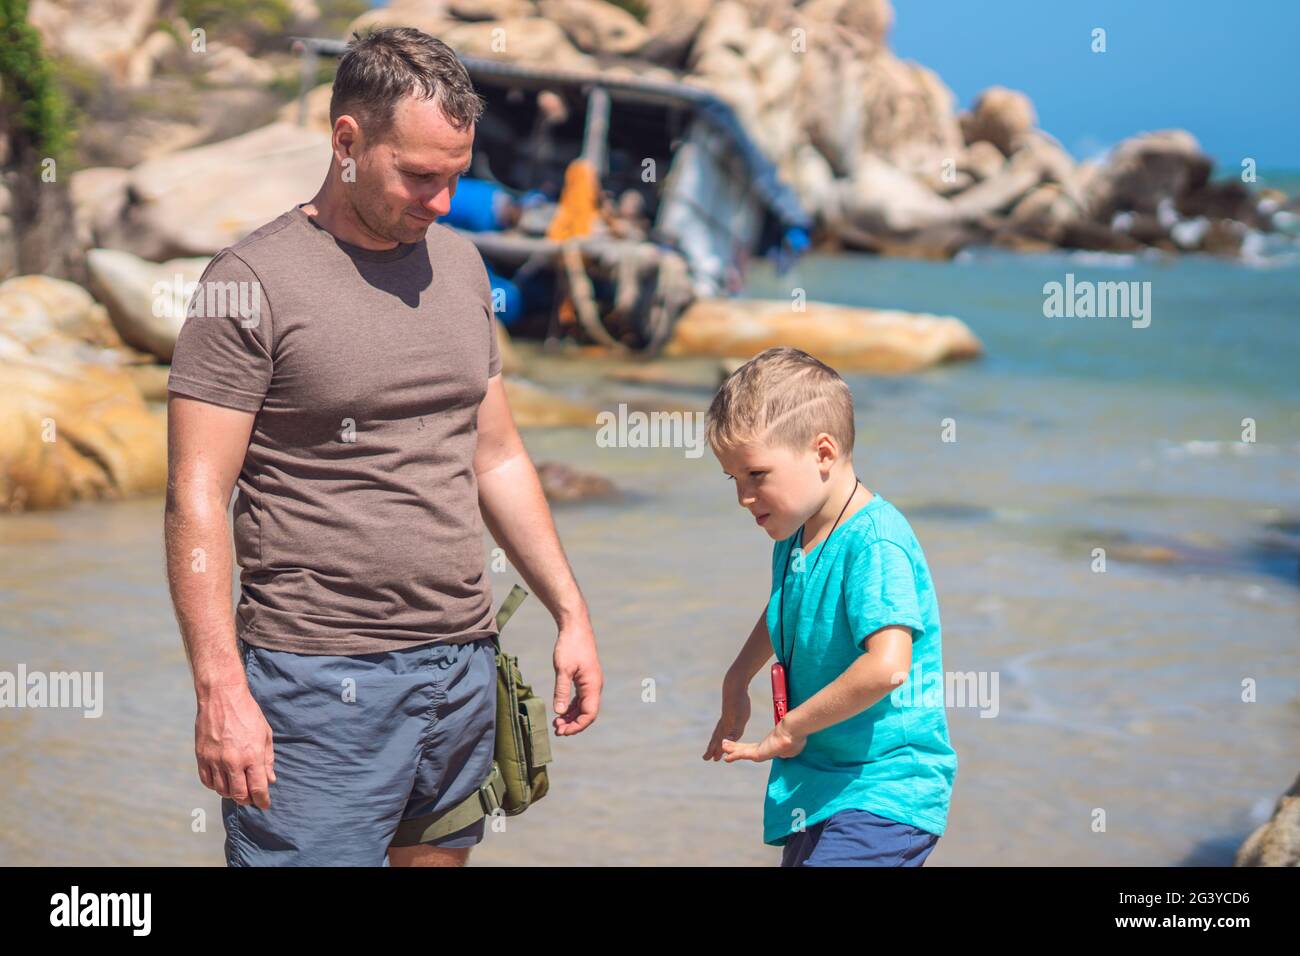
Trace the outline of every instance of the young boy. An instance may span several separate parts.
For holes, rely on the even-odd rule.
[[[847,384],[832,368],[796,348],[778,347],[760,353],[728,378],[710,406],[705,434],[725,473],[736,482],[737,498],[774,542],[772,585],[767,606],[723,681],[722,713],[703,759],[772,761],[764,810],[764,843],[784,846],[782,866],[921,866],[944,831],[958,758],[950,745],[942,694],[920,693],[922,680],[943,686],[939,611],[925,557],[907,520],[893,505],[858,481],[851,458],[854,436],[853,403]],[[737,743],[750,716],[749,683],[774,655],[786,671],[789,711],[759,743]]]

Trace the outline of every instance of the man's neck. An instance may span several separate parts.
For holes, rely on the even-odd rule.
[[[805,523],[802,547],[805,553],[820,544],[830,534],[838,516],[840,525],[871,502],[875,495],[864,485],[860,485],[856,475],[851,469],[831,492],[822,508]]]
[[[398,242],[375,235],[356,218],[348,204],[330,188],[330,183],[328,179],[313,198],[302,206],[303,211],[318,225],[339,240],[361,248],[377,251],[386,251],[396,248]],[[331,177],[335,173],[331,168]]]

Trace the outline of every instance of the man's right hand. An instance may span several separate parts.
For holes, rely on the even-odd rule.
[[[199,700],[195,729],[195,749],[200,779],[205,786],[241,805],[253,804],[264,810],[270,807],[269,784],[275,782],[272,730],[246,683],[216,686]]]

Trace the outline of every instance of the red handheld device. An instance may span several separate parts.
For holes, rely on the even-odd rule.
[[[787,713],[788,698],[785,669],[781,663],[777,662],[772,665],[771,672],[772,691],[775,723],[779,724]]]

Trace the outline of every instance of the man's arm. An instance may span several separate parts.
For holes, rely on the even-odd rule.
[[[587,607],[560,543],[539,478],[514,423],[500,374],[491,377],[478,416],[478,442],[474,460],[480,507],[488,531],[555,619],[558,630],[554,659],[556,682],[554,701],[556,734],[569,735],[583,731],[596,718],[603,681]],[[578,695],[569,701],[575,684]]]
[[[231,596],[233,559],[227,515],[232,491],[245,455],[255,415],[171,393],[168,400],[168,476],[164,528],[169,587],[193,677],[197,703],[195,748],[202,784],[243,805],[270,806],[268,782],[274,782],[271,730],[250,692],[236,646]]]

